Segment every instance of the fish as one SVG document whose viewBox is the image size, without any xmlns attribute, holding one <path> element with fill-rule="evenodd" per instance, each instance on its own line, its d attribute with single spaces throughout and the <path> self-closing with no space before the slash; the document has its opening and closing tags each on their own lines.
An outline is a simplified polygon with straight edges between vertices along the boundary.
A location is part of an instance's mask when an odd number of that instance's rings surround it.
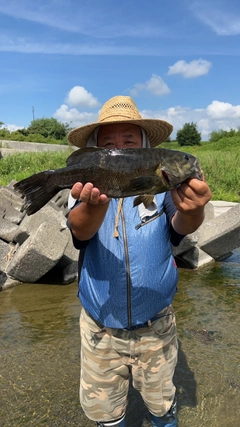
<svg viewBox="0 0 240 427">
<path fill-rule="evenodd" d="M 194 155 L 175 150 L 160 148 L 149 149 L 145 148 L 109 149 L 98 147 L 90 147 L 76 150 L 66 159 L 66 167 L 54 170 L 47 170 L 39 172 L 14 184 L 14 188 L 26 198 L 24 208 L 29 216 L 36 213 L 60 191 L 66 189 L 71 189 L 76 182 L 86 183 L 90 182 L 100 190 L 101 194 L 105 194 L 110 198 L 121 198 L 135 196 L 133 207 L 143 203 L 148 208 L 155 194 L 168 191 L 180 185 L 189 178 L 196 178 L 202 180 L 202 174 L 199 161 Z"/>
</svg>

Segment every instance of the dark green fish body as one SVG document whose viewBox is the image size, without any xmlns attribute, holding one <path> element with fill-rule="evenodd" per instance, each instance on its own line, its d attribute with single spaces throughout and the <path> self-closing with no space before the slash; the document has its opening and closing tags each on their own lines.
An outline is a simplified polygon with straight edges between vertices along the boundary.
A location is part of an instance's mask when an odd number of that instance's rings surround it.
<svg viewBox="0 0 240 427">
<path fill-rule="evenodd" d="M 77 182 L 85 183 L 90 182 L 99 189 L 101 193 L 113 198 L 126 197 L 144 195 L 152 195 L 170 190 L 179 185 L 189 178 L 196 178 L 201 179 L 201 172 L 198 159 L 190 154 L 178 151 L 159 148 L 153 149 L 144 148 L 142 149 L 106 149 L 94 147 L 88 148 L 80 149 L 72 153 L 67 160 L 67 167 L 55 170 L 49 170 L 37 173 L 15 184 L 14 188 L 26 197 L 26 210 L 29 215 L 33 214 L 43 206 L 56 194 L 63 189 L 70 188 Z M 137 205 L 143 201 L 138 198 Z"/>
</svg>

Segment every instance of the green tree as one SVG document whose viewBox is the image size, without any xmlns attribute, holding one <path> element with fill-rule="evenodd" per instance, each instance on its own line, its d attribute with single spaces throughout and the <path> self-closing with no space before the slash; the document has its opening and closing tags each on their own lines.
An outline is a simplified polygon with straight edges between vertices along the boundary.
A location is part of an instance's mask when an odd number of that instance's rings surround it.
<svg viewBox="0 0 240 427">
<path fill-rule="evenodd" d="M 182 129 L 181 129 L 177 131 L 176 139 L 179 145 L 182 146 L 187 146 L 200 145 L 201 139 L 201 135 L 197 128 L 197 124 L 192 122 L 190 123 L 185 123 Z"/>
<path fill-rule="evenodd" d="M 27 129 L 28 134 L 39 134 L 47 138 L 49 137 L 58 140 L 63 140 L 66 136 L 68 132 L 68 125 L 60 122 L 57 119 L 53 118 L 43 118 L 41 119 L 36 119 L 32 121 L 30 125 Z"/>
<path fill-rule="evenodd" d="M 1 129 L 0 130 L 0 139 L 5 139 L 9 140 L 10 138 L 10 131 L 5 128 Z"/>
<path fill-rule="evenodd" d="M 240 129 L 236 130 L 231 128 L 229 131 L 223 130 L 224 129 L 220 129 L 217 131 L 212 131 L 209 136 L 209 142 L 216 142 L 225 137 L 230 137 L 239 136 L 240 134 Z"/>
<path fill-rule="evenodd" d="M 10 133 L 10 140 L 15 141 L 24 141 L 24 136 L 17 130 L 18 131 L 14 131 Z"/>
</svg>

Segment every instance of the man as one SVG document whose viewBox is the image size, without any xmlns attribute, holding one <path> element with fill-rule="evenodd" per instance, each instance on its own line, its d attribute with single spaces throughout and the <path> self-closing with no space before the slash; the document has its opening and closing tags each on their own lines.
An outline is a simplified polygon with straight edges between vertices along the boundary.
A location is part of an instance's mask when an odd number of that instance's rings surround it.
<svg viewBox="0 0 240 427">
<path fill-rule="evenodd" d="M 206 182 L 195 179 L 190 179 L 170 192 L 156 195 L 151 206 L 147 210 L 143 205 L 133 208 L 133 198 L 110 199 L 91 183 L 76 183 L 71 190 L 72 197 L 80 202 L 69 212 L 68 223 L 72 233 L 74 245 L 84 253 L 79 285 L 79 295 L 82 305 L 80 321 L 81 339 L 81 364 L 80 399 L 82 407 L 88 417 L 100 426 L 113 426 L 122 427 L 126 425 L 125 418 L 129 380 L 132 376 L 133 385 L 141 394 L 150 414 L 152 425 L 159 427 L 177 427 L 177 418 L 175 392 L 173 381 L 174 370 L 177 362 L 177 342 L 175 318 L 171 304 L 176 290 L 178 275 L 171 249 L 171 244 L 178 245 L 184 236 L 195 231 L 201 224 L 204 218 L 204 207 L 211 197 L 211 192 Z M 117 96 L 106 102 L 100 113 L 98 122 L 78 128 L 70 132 L 68 141 L 80 147 L 97 145 L 106 148 L 130 148 L 153 147 L 166 140 L 172 130 L 172 126 L 163 120 L 142 119 L 133 100 L 129 97 Z"/>
</svg>

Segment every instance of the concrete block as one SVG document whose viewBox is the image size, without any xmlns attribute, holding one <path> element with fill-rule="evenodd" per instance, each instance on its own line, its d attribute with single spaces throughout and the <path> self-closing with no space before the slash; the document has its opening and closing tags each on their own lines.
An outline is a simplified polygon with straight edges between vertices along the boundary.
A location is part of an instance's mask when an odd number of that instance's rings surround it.
<svg viewBox="0 0 240 427">
<path fill-rule="evenodd" d="M 194 269 L 204 266 L 212 262 L 214 262 L 214 259 L 209 255 L 196 246 L 192 248 L 188 251 L 189 252 L 184 253 L 181 258 L 188 264 L 188 266 Z"/>
<path fill-rule="evenodd" d="M 7 268 L 8 260 L 8 254 L 9 254 L 11 250 L 11 246 L 6 242 L 5 242 L 2 240 L 0 240 L 0 271 L 5 272 L 6 268 Z"/>
<path fill-rule="evenodd" d="M 180 256 L 184 253 L 187 252 L 198 243 L 201 234 L 203 229 L 204 229 L 206 223 L 210 220 L 214 218 L 214 207 L 213 205 L 210 201 L 205 207 L 205 216 L 204 220 L 202 224 L 195 232 L 188 235 L 183 239 L 179 246 L 175 247 L 174 246 L 172 247 L 174 256 Z"/>
<path fill-rule="evenodd" d="M 0 190 L 1 207 L 2 206 L 4 206 L 4 203 L 10 204 L 12 206 L 17 210 L 22 211 L 24 202 L 20 194 L 15 191 L 10 187 L 1 187 Z"/>
<path fill-rule="evenodd" d="M 216 259 L 220 259 L 226 256 L 234 249 L 240 247 L 240 204 L 236 205 L 224 213 L 209 221 L 205 225 L 202 231 L 198 242 L 198 246 L 205 252 L 209 254 L 212 258 Z"/>
<path fill-rule="evenodd" d="M 40 225 L 36 232 L 31 235 L 18 249 L 7 270 L 7 274 L 18 280 L 27 283 L 37 281 L 55 266 L 62 257 L 68 241 L 66 234 L 59 232 L 59 224 L 55 225 L 45 222 Z"/>
<path fill-rule="evenodd" d="M 18 210 L 14 208 L 11 204 L 12 203 L 7 203 L 5 199 L 5 203 L 1 203 L 3 202 L 1 200 L 0 213 L 0 221 L 3 217 L 3 219 L 6 219 L 11 222 L 18 225 L 22 220 L 25 215 L 25 213 Z"/>
<path fill-rule="evenodd" d="M 14 241 L 21 244 L 33 233 L 37 230 L 42 223 L 47 222 L 50 228 L 53 224 L 53 226 L 58 226 L 59 230 L 67 229 L 66 220 L 61 211 L 58 211 L 52 207 L 49 203 L 41 209 L 33 215 L 30 216 L 26 215 L 19 226 L 13 238 Z"/>
<path fill-rule="evenodd" d="M 212 206 L 213 204 L 214 210 L 214 217 L 221 215 L 226 212 L 233 207 L 234 207 L 239 203 L 234 202 L 222 201 L 218 200 L 216 201 L 211 201 Z"/>
<path fill-rule="evenodd" d="M 63 276 L 62 277 L 63 284 L 69 284 L 77 280 L 78 274 L 78 263 L 79 262 L 75 261 L 65 267 L 62 271 Z"/>
<path fill-rule="evenodd" d="M 79 250 L 78 250 L 73 246 L 71 234 L 69 229 L 63 231 L 65 232 L 68 240 L 63 256 L 59 262 L 59 264 L 58 264 L 60 268 L 64 268 L 73 262 L 78 261 L 79 254 Z"/>
<path fill-rule="evenodd" d="M 180 256 L 184 253 L 188 251 L 197 244 L 198 240 L 198 233 L 196 232 L 197 233 L 193 233 L 186 236 L 184 238 L 179 245 L 180 246 L 172 246 L 173 255 L 176 256 Z"/>
<path fill-rule="evenodd" d="M 7 276 L 7 274 L 0 271 L 0 291 L 8 289 L 16 286 L 20 284 L 22 283 L 16 280 L 11 278 L 12 277 Z"/>
<path fill-rule="evenodd" d="M 0 239 L 1 239 L 7 242 L 12 242 L 13 240 L 13 238 L 16 233 L 18 229 L 18 226 L 15 224 L 5 219 L 0 219 Z"/>
<path fill-rule="evenodd" d="M 52 199 L 52 200 L 55 204 L 57 206 L 62 209 L 66 208 L 68 204 L 68 199 L 70 191 L 69 189 L 64 189 L 57 193 Z"/>
</svg>

